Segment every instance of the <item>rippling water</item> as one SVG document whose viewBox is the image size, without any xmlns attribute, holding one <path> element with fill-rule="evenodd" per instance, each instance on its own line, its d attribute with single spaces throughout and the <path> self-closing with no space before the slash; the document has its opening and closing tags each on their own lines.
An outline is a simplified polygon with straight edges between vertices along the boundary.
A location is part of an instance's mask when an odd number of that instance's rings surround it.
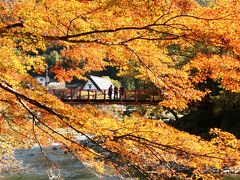
<svg viewBox="0 0 240 180">
<path fill-rule="evenodd" d="M 99 178 L 94 174 L 79 161 L 70 153 L 65 154 L 67 153 L 62 152 L 59 148 L 47 147 L 49 148 L 44 148 L 44 152 L 45 152 L 49 159 L 57 163 L 59 163 L 60 167 L 60 168 L 55 171 L 56 176 L 60 172 L 61 177 L 65 180 L 71 179 L 90 180 L 98 180 Z M 17 150 L 16 153 L 16 157 L 17 159 L 22 161 L 24 167 L 28 167 L 26 172 L 22 173 L 23 174 L 11 175 L 6 175 L 5 179 L 10 180 L 44 180 L 49 179 L 49 177 L 47 173 L 47 170 L 49 170 L 50 166 L 46 159 L 41 153 L 40 149 L 38 148 L 32 148 L 34 149 L 24 150 Z M 109 177 L 105 177 L 102 179 L 115 179 L 117 178 Z"/>
<path fill-rule="evenodd" d="M 57 174 L 60 173 L 61 178 L 65 180 L 99 180 L 100 178 L 96 176 L 92 171 L 87 168 L 70 153 L 65 153 L 60 150 L 58 146 L 53 147 L 44 148 L 44 152 L 45 152 L 49 159 L 59 164 L 60 168 L 55 172 L 55 175 L 59 175 Z M 27 150 L 17 150 L 15 153 L 17 159 L 23 162 L 23 166 L 28 168 L 26 172 L 19 174 L 12 175 L 8 174 L 5 174 L 6 180 L 45 180 L 50 179 L 48 175 L 47 170 L 49 170 L 50 166 L 45 157 L 41 153 L 39 148 L 35 147 L 35 148 Z M 232 176 L 226 176 L 222 179 L 227 180 L 240 180 L 240 175 Z M 120 178 L 114 177 L 103 177 L 102 180 L 115 180 Z"/>
</svg>

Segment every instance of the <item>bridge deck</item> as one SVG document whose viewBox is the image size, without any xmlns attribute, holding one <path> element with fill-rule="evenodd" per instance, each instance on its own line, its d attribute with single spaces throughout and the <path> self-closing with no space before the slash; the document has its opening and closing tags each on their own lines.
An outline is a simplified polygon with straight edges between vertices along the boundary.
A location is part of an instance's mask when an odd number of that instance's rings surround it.
<svg viewBox="0 0 240 180">
<path fill-rule="evenodd" d="M 149 104 L 156 105 L 161 101 L 159 100 L 151 100 L 153 101 L 145 100 L 136 100 L 138 101 L 132 100 L 121 100 L 123 101 L 117 100 L 108 100 L 110 99 L 105 100 L 97 99 L 93 99 L 89 100 L 85 99 L 77 100 L 79 99 L 64 99 L 61 101 L 66 102 L 72 104 L 107 104 L 105 105 L 110 104 L 108 105 L 113 104 L 130 104 L 128 105 L 133 104 L 131 105 L 138 104 Z"/>
<path fill-rule="evenodd" d="M 89 91 L 78 89 L 49 89 L 48 92 L 49 93 L 54 95 L 61 99 L 64 103 L 65 102 L 72 104 L 133 104 L 149 104 L 156 105 L 163 100 L 160 92 L 159 90 L 136 90 L 125 90 L 123 95 L 121 97 L 119 93 L 114 95 L 113 93 L 111 99 L 108 95 L 108 90 L 97 91 L 93 91 L 87 90 Z"/>
</svg>

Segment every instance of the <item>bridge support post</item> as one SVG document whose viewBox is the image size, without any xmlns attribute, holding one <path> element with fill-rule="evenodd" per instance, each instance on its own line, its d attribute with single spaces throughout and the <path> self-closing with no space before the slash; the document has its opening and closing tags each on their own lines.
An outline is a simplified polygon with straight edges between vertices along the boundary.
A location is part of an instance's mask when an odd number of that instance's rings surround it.
<svg viewBox="0 0 240 180">
<path fill-rule="evenodd" d="M 72 94 L 70 96 L 72 97 L 70 97 L 72 101 L 73 99 L 73 89 L 69 89 L 72 91 L 70 93 Z"/>
<path fill-rule="evenodd" d="M 90 101 L 90 91 L 88 89 L 88 96 L 87 99 L 89 103 Z"/>
<path fill-rule="evenodd" d="M 125 91 L 123 97 L 124 95 L 124 99 L 126 102 L 127 96 L 127 91 Z"/>
<path fill-rule="evenodd" d="M 78 95 L 78 99 L 81 100 L 81 90 L 79 90 Z"/>
<path fill-rule="evenodd" d="M 61 99 L 64 100 L 65 92 L 64 88 L 62 91 Z"/>
<path fill-rule="evenodd" d="M 152 91 L 150 90 L 148 91 L 149 97 L 149 102 L 153 101 L 152 100 Z"/>
<path fill-rule="evenodd" d="M 104 95 L 104 102 L 106 102 L 106 90 L 103 91 Z"/>
<path fill-rule="evenodd" d="M 135 88 L 134 94 L 135 92 L 135 101 L 137 104 L 138 98 L 138 93 L 136 89 Z"/>
<path fill-rule="evenodd" d="M 97 98 L 97 91 L 95 91 L 95 101 Z"/>
</svg>

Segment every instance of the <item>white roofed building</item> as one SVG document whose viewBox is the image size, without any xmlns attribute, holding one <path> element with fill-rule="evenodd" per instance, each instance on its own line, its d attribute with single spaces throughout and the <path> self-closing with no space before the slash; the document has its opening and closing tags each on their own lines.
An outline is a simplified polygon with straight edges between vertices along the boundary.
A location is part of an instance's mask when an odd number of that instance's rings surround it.
<svg viewBox="0 0 240 180">
<path fill-rule="evenodd" d="M 107 90 L 110 86 L 111 84 L 113 88 L 114 86 L 110 80 L 111 79 L 109 79 L 102 77 L 94 76 L 90 75 L 89 79 L 83 87 L 82 89 L 84 90 L 99 91 Z"/>
<path fill-rule="evenodd" d="M 47 78 L 43 76 L 38 76 L 34 78 L 39 82 L 37 83 L 41 84 L 42 86 L 46 86 L 50 89 L 62 89 L 66 88 L 65 83 L 63 82 L 58 82 L 55 80 L 51 79 L 47 77 Z"/>
</svg>

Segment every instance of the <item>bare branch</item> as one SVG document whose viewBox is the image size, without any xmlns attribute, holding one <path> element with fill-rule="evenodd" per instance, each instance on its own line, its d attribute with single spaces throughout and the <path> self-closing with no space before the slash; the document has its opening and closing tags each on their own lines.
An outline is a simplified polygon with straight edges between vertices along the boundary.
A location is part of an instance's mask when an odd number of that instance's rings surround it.
<svg viewBox="0 0 240 180">
<path fill-rule="evenodd" d="M 191 18 L 199 20 L 210 21 L 225 20 L 226 20 L 227 16 L 228 17 L 233 15 L 231 14 L 224 16 L 216 18 L 205 18 L 192 15 L 184 14 L 179 14 L 181 15 L 177 15 L 175 16 L 170 18 L 163 23 L 164 25 L 171 21 L 172 20 L 179 18 Z"/>
</svg>

